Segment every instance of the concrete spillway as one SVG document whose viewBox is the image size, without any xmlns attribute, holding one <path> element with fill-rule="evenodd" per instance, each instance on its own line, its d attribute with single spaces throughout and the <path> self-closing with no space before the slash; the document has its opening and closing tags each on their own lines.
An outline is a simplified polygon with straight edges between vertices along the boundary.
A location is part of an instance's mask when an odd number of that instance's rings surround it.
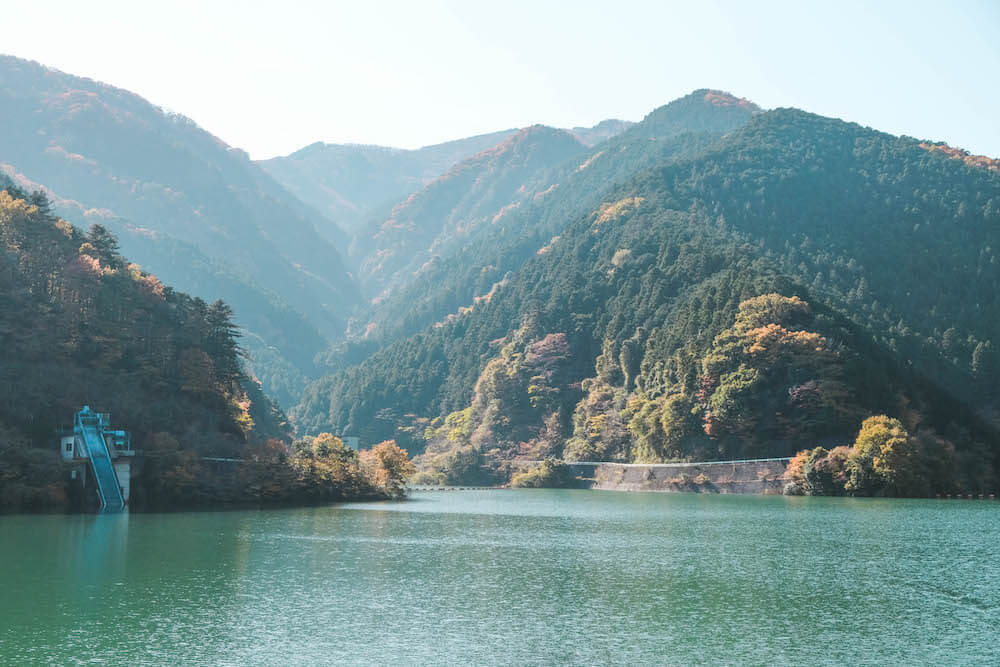
<svg viewBox="0 0 1000 667">
<path fill-rule="evenodd" d="M 123 511 L 125 503 L 119 483 L 104 436 L 105 425 L 100 414 L 91 412 L 86 405 L 75 417 L 75 432 L 81 439 L 88 453 L 93 471 L 97 481 L 98 491 L 102 505 L 102 511 L 110 512 Z"/>
</svg>

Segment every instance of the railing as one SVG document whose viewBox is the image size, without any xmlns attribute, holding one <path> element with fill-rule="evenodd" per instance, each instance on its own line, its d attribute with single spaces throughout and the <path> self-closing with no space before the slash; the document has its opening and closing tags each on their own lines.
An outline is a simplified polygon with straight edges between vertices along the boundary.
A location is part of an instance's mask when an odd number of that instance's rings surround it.
<svg viewBox="0 0 1000 667">
<path fill-rule="evenodd" d="M 95 475 L 103 511 L 121 511 L 124 507 L 124 501 L 107 445 L 102 434 L 103 426 L 101 417 L 92 413 L 82 411 L 76 415 L 76 430 L 84 440 Z"/>
</svg>

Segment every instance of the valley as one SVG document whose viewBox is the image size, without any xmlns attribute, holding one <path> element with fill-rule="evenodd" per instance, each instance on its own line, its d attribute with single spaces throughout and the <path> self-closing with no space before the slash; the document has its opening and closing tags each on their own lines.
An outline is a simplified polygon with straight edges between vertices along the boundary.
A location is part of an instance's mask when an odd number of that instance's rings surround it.
<svg viewBox="0 0 1000 667">
<path fill-rule="evenodd" d="M 218 300 L 225 308 L 225 361 L 211 356 L 216 389 L 232 405 L 234 444 L 204 452 L 236 452 L 273 439 L 289 452 L 311 452 L 329 434 L 357 437 L 364 447 L 391 440 L 417 458 L 417 484 L 507 484 L 520 460 L 656 463 L 797 456 L 806 472 L 823 469 L 839 481 L 823 493 L 914 495 L 991 492 L 996 485 L 1000 400 L 998 387 L 1000 176 L 993 161 L 936 142 L 893 135 L 795 109 L 766 109 L 727 92 L 703 88 L 651 111 L 637 123 L 615 120 L 565 130 L 534 124 L 412 150 L 317 143 L 283 157 L 257 162 L 176 114 L 165 112 L 129 92 L 11 57 L 0 58 L 0 113 L 10 129 L 0 140 L 10 210 L 46 225 L 93 225 L 116 238 L 111 254 L 78 251 L 99 283 L 127 273 L 167 302 L 186 291 L 198 310 Z M 92 359 L 106 339 L 91 329 L 92 310 L 48 287 L 61 318 L 78 308 L 71 343 L 78 360 Z M 136 351 L 102 352 L 107 373 L 128 372 L 157 391 L 178 391 L 142 375 L 141 354 L 160 354 L 148 333 L 136 333 Z M 69 395 L 61 402 L 8 405 L 3 422 L 37 445 L 41 436 L 17 424 L 54 422 L 56 411 L 72 413 Z M 908 481 L 898 481 L 896 468 L 879 471 L 863 439 L 871 419 L 882 449 L 897 441 Z M 147 419 L 131 403 L 109 398 L 131 420 Z M 194 367 L 188 342 L 171 355 Z M 802 478 L 792 486 L 802 493 L 821 492 Z M 8 252 L 25 252 L 20 240 L 8 242 Z M 272 416 L 250 417 L 245 404 Z M 84 239 L 73 229 L 65 244 Z"/>
</svg>

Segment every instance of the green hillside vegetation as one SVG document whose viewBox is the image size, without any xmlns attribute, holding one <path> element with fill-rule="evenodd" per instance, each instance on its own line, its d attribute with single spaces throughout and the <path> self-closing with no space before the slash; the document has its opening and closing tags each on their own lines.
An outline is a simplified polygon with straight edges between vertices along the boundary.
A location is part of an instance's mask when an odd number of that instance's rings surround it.
<svg viewBox="0 0 1000 667">
<path fill-rule="evenodd" d="M 243 373 L 233 311 L 221 300 L 211 304 L 175 291 L 121 256 L 115 236 L 97 224 L 87 234 L 51 214 L 49 202 L 42 192 L 29 195 L 7 180 L 0 181 L 0 342 L 5 352 L 0 368 L 0 511 L 79 508 L 88 504 L 79 487 L 71 483 L 56 446 L 58 433 L 84 403 L 112 413 L 116 424 L 132 432 L 135 445 L 144 452 L 142 473 L 132 480 L 132 506 L 139 508 L 246 502 L 285 502 L 362 496 L 377 497 L 398 492 L 395 469 L 405 469 L 405 456 L 383 456 L 373 463 L 341 451 L 349 460 L 335 476 L 326 462 L 328 453 L 307 460 L 288 449 L 289 427 L 283 415 Z M 248 464 L 221 470 L 201 457 L 244 458 Z"/>
<path fill-rule="evenodd" d="M 784 491 L 786 495 L 836 496 L 841 495 L 919 497 L 993 488 L 996 484 L 995 471 L 976 464 L 991 456 L 988 451 L 957 452 L 954 443 L 936 436 L 934 432 L 925 428 L 911 435 L 900 420 L 877 414 L 864 421 L 852 446 L 841 446 L 828 450 L 822 447 L 800 451 L 790 462 L 785 476 L 788 481 Z"/>
<path fill-rule="evenodd" d="M 956 451 L 955 482 L 973 490 L 993 485 L 997 439 L 996 341 L 1000 319 L 995 291 L 1000 267 L 996 257 L 1000 179 L 996 173 L 921 147 L 919 142 L 792 110 L 763 112 L 707 149 L 649 170 L 605 195 L 586 214 L 576 215 L 542 254 L 535 254 L 474 308 L 379 350 L 369 359 L 311 387 L 297 413 L 305 428 L 349 428 L 375 439 L 396 436 L 426 450 L 420 468 L 446 481 L 504 479 L 512 459 L 548 457 L 635 461 L 791 455 L 807 446 L 849 444 L 867 416 L 883 414 L 899 420 L 911 435 Z M 539 356 L 538 344 L 553 354 Z"/>
<path fill-rule="evenodd" d="M 442 249 L 399 289 L 381 297 L 373 307 L 358 312 L 353 330 L 359 337 L 339 343 L 321 358 L 331 374 L 356 364 L 380 348 L 418 332 L 482 301 L 526 262 L 550 249 L 553 241 L 571 220 L 598 207 L 605 192 L 645 169 L 669 161 L 697 155 L 719 137 L 745 124 L 759 109 L 751 104 L 718 91 L 700 90 L 651 112 L 642 122 L 554 168 L 538 170 L 533 176 L 526 174 L 523 189 L 515 198 L 496 206 L 493 216 L 500 216 L 480 233 L 464 238 L 443 238 Z M 325 379 L 305 394 L 305 402 L 324 401 L 326 389 L 334 379 Z M 334 423 L 345 424 L 339 419 L 347 413 L 338 413 Z M 311 417 L 303 424 L 313 429 Z M 310 408 L 299 413 L 315 413 Z"/>
<path fill-rule="evenodd" d="M 530 201 L 533 193 L 526 190 L 525 185 L 540 172 L 560 164 L 583 151 L 585 147 L 569 133 L 542 126 L 533 126 L 520 131 L 499 144 L 465 160 L 451 168 L 442 176 L 394 207 L 386 218 L 377 218 L 358 234 L 351 251 L 360 258 L 360 280 L 368 293 L 377 295 L 385 289 L 407 282 L 425 263 L 462 245 L 463 240 L 481 233 L 526 201 Z"/>
</svg>

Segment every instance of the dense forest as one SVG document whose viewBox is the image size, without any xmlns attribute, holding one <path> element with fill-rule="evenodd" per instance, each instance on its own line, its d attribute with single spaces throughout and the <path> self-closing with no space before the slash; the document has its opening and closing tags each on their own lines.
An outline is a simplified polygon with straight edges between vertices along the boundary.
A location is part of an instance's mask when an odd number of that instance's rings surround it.
<svg viewBox="0 0 1000 667">
<path fill-rule="evenodd" d="M 698 154 L 719 137 L 745 124 L 760 109 L 751 103 L 716 91 L 700 90 L 652 111 L 642 122 L 625 128 L 584 153 L 575 154 L 559 166 L 539 169 L 533 174 L 520 171 L 523 181 L 514 197 L 497 205 L 488 225 L 475 226 L 460 235 L 439 234 L 423 252 L 429 259 L 397 289 L 378 295 L 370 307 L 359 307 L 349 332 L 355 336 L 334 346 L 318 359 L 331 373 L 358 363 L 374 351 L 418 332 L 487 298 L 507 277 L 540 252 L 547 252 L 550 243 L 575 217 L 595 208 L 608 188 L 627 181 L 646 168 Z M 477 190 L 490 197 L 503 171 L 483 173 L 485 185 Z M 468 201 L 463 199 L 459 205 L 439 213 L 443 219 L 461 217 Z M 453 169 L 462 172 L 479 167 L 472 158 Z M 412 196 L 419 201 L 428 196 L 427 189 Z M 485 197 L 472 197 L 473 203 L 480 207 Z M 371 241 L 355 240 L 354 247 L 362 247 Z"/>
<path fill-rule="evenodd" d="M 556 166 L 581 153 L 586 148 L 569 133 L 544 126 L 534 126 L 524 129 L 495 146 L 463 161 L 450 169 L 442 176 L 391 209 L 387 215 L 375 218 L 355 239 L 351 251 L 359 260 L 359 278 L 366 293 L 382 299 L 386 290 L 407 283 L 424 264 L 442 255 L 447 256 L 465 240 L 496 224 L 507 214 L 534 197 L 524 184 L 539 173 Z"/>
<path fill-rule="evenodd" d="M 311 386 L 296 413 L 305 429 L 346 428 L 376 440 L 394 436 L 416 448 L 427 447 L 420 465 L 429 476 L 449 481 L 504 478 L 506 462 L 519 457 L 649 461 L 792 454 L 804 447 L 853 443 L 865 418 L 884 413 L 924 439 L 944 442 L 960 454 L 955 476 L 971 489 L 991 485 L 997 436 L 997 302 L 1000 178 L 995 171 L 921 143 L 794 110 L 748 113 L 742 127 L 605 191 L 590 209 L 573 217 L 557 236 L 538 241 L 529 258 L 460 311 L 376 351 L 370 358 Z M 483 269 L 483 253 L 450 258 L 457 275 Z M 458 289 L 446 282 L 439 290 L 427 287 L 425 302 Z"/>
<path fill-rule="evenodd" d="M 288 502 L 399 493 L 399 475 L 408 468 L 407 456 L 388 442 L 361 456 L 330 436 L 300 441 L 290 448 L 290 429 L 283 414 L 244 373 L 233 311 L 222 300 L 210 304 L 174 290 L 121 255 L 116 237 L 98 224 L 85 233 L 52 214 L 48 198 L 41 192 L 28 194 L 6 179 L 0 181 L 0 342 L 4 350 L 0 376 L 0 511 L 77 508 L 87 504 L 78 486 L 70 481 L 56 446 L 59 430 L 72 422 L 73 415 L 84 403 L 112 413 L 116 425 L 129 430 L 143 457 L 143 470 L 132 482 L 132 507 L 170 507 L 239 502 Z M 243 458 L 248 463 L 222 471 L 202 458 Z"/>
</svg>

